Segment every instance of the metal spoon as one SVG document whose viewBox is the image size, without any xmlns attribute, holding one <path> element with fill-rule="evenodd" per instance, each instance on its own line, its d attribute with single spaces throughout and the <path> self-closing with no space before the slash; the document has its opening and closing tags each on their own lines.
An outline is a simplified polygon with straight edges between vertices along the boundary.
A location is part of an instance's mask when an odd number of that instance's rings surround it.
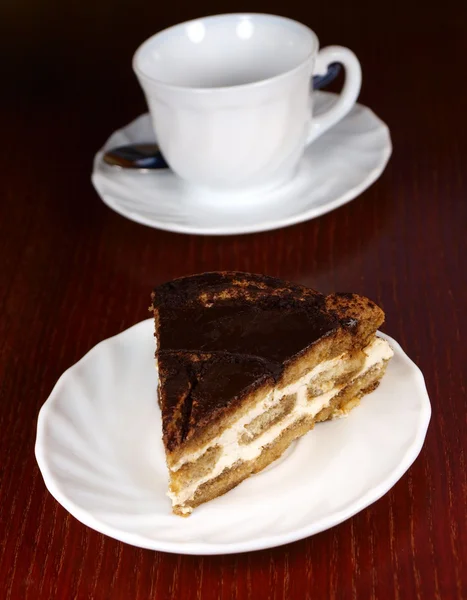
<svg viewBox="0 0 467 600">
<path fill-rule="evenodd" d="M 143 171 L 159 169 L 166 169 L 169 168 L 161 153 L 157 144 L 153 143 L 135 143 L 114 148 L 106 152 L 103 156 L 103 161 L 108 165 L 119 168 L 132 169 Z"/>
<path fill-rule="evenodd" d="M 169 168 L 161 153 L 157 144 L 153 143 L 135 143 L 117 147 L 107 151 L 103 156 L 103 161 L 112 167 L 145 171 Z M 321 89 L 333 81 L 338 76 L 342 66 L 338 63 L 334 63 L 329 66 L 326 74 L 313 76 L 313 90 Z"/>
</svg>

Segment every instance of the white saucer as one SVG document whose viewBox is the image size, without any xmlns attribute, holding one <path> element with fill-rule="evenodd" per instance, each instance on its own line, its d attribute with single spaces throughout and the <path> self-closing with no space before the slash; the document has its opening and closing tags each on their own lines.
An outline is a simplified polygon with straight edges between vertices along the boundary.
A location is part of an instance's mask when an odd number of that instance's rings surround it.
<svg viewBox="0 0 467 600">
<path fill-rule="evenodd" d="M 39 415 L 36 448 L 37 460 L 49 492 L 77 519 L 94 529 L 117 539 L 139 547 L 186 554 L 221 554 L 268 548 L 304 538 L 340 523 L 378 499 L 391 488 L 410 466 L 420 452 L 429 422 L 431 410 L 422 374 L 394 340 L 386 336 L 395 352 L 381 385 L 352 412 L 348 418 L 321 424 L 293 445 L 286 456 L 225 495 L 197 508 L 188 519 L 173 515 L 167 495 L 167 474 L 161 436 L 161 420 L 156 398 L 157 375 L 154 368 L 153 320 L 147 320 L 99 344 L 61 377 Z"/>
<path fill-rule="evenodd" d="M 388 127 L 369 109 L 357 104 L 350 114 L 308 148 L 301 162 L 298 173 L 292 181 L 268 193 L 252 196 L 242 194 L 226 197 L 217 193 L 202 196 L 168 170 L 143 173 L 115 169 L 104 164 L 101 159 L 104 151 L 116 146 L 136 142 L 150 142 L 155 140 L 148 113 L 141 116 L 124 128 L 114 133 L 95 157 L 92 178 L 95 189 L 109 207 L 131 220 L 153 227 L 176 232 L 208 235 L 249 233 L 275 229 L 312 219 L 333 210 L 355 198 L 378 179 L 388 162 L 392 149 Z M 315 113 L 319 114 L 335 101 L 337 95 L 327 92 L 315 92 Z"/>
</svg>

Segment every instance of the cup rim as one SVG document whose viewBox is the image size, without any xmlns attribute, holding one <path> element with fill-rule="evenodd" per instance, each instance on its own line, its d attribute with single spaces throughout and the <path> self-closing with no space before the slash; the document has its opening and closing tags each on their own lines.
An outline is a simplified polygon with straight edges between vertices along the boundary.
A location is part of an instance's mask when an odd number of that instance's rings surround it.
<svg viewBox="0 0 467 600">
<path fill-rule="evenodd" d="M 132 60 L 132 67 L 137 77 L 165 89 L 180 92 L 194 92 L 198 94 L 206 94 L 230 92 L 234 90 L 248 89 L 262 87 L 269 84 L 289 77 L 302 69 L 319 50 L 319 40 L 315 32 L 306 25 L 298 21 L 280 15 L 276 15 L 268 13 L 251 13 L 243 12 L 241 13 L 225 13 L 195 18 L 172 25 L 157 32 L 142 42 L 134 53 Z M 313 46 L 309 53 L 299 64 L 285 72 L 266 78 L 257 81 L 235 85 L 214 87 L 200 87 L 171 84 L 150 76 L 141 70 L 137 64 L 144 50 L 154 38 L 166 33 L 171 30 L 181 26 L 185 26 L 198 21 L 211 21 L 226 18 L 226 17 L 235 18 L 249 17 L 258 18 L 273 18 L 284 22 L 288 22 L 300 28 L 312 38 Z"/>
</svg>

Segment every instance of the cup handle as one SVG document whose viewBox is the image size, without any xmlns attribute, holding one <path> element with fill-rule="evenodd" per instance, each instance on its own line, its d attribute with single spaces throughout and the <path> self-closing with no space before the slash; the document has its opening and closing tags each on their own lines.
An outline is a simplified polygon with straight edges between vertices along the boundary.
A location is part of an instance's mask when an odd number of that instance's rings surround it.
<svg viewBox="0 0 467 600">
<path fill-rule="evenodd" d="M 308 137 L 306 143 L 308 145 L 343 118 L 352 108 L 355 104 L 360 91 L 362 78 L 361 73 L 361 66 L 355 54 L 347 48 L 339 46 L 330 46 L 323 49 L 318 53 L 314 71 L 314 75 L 325 75 L 330 64 L 335 63 L 341 63 L 345 70 L 345 81 L 342 91 L 334 105 L 326 112 L 312 119 L 309 128 Z"/>
</svg>

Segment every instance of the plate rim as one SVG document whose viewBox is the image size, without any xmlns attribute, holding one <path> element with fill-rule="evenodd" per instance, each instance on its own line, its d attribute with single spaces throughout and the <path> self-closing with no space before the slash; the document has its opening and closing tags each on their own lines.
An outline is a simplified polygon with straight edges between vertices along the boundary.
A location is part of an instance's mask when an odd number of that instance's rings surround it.
<svg viewBox="0 0 467 600">
<path fill-rule="evenodd" d="M 37 421 L 37 428 L 35 446 L 35 457 L 45 484 L 50 493 L 72 516 L 85 525 L 103 534 L 122 542 L 145 549 L 188 555 L 220 555 L 262 550 L 280 546 L 306 538 L 331 528 L 354 516 L 378 500 L 392 488 L 408 470 L 419 455 L 424 443 L 431 416 L 431 406 L 424 378 L 420 369 L 405 352 L 396 340 L 383 332 L 378 331 L 378 335 L 387 340 L 397 355 L 411 368 L 415 386 L 421 399 L 417 429 L 414 436 L 403 457 L 388 476 L 338 512 L 333 513 L 308 526 L 300 527 L 285 533 L 268 536 L 255 537 L 247 541 L 231 542 L 225 544 L 208 542 L 171 542 L 160 540 L 149 541 L 138 534 L 124 531 L 101 521 L 92 514 L 78 505 L 63 492 L 48 466 L 44 441 L 47 418 L 59 394 L 61 386 L 69 373 L 84 361 L 100 347 L 125 334 L 130 335 L 131 331 L 139 328 L 143 329 L 152 326 L 153 320 L 149 318 L 99 342 L 84 354 L 82 358 L 64 371 L 57 381 L 47 399 L 40 409 Z"/>
<path fill-rule="evenodd" d="M 242 235 L 270 231 L 291 226 L 317 218 L 334 210 L 348 203 L 356 198 L 377 181 L 384 171 L 392 154 L 393 149 L 389 127 L 372 109 L 365 105 L 356 102 L 353 109 L 360 108 L 369 112 L 371 117 L 377 122 L 386 140 L 381 150 L 381 156 L 377 166 L 373 168 L 359 184 L 349 188 L 347 192 L 322 205 L 303 211 L 282 219 L 274 219 L 257 224 L 251 224 L 240 226 L 213 227 L 168 223 L 155 219 L 151 219 L 130 210 L 124 210 L 113 199 L 112 195 L 104 192 L 101 180 L 103 176 L 99 169 L 99 165 L 105 149 L 114 135 L 127 129 L 148 113 L 143 113 L 124 126 L 112 132 L 102 147 L 94 156 L 91 180 L 94 188 L 101 200 L 112 210 L 121 216 L 139 224 L 153 228 L 176 233 L 208 236 L 225 235 Z M 339 95 L 332 92 L 316 91 L 315 94 L 336 97 Z"/>
</svg>

